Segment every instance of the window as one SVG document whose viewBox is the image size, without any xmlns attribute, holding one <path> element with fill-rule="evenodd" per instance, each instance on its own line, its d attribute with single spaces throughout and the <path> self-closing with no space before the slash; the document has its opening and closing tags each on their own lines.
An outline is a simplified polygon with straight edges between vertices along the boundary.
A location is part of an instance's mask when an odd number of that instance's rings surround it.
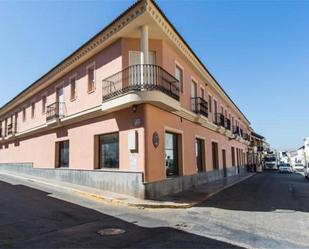
<svg viewBox="0 0 309 249">
<path fill-rule="evenodd" d="M 204 140 L 196 138 L 195 144 L 196 160 L 197 168 L 199 173 L 200 172 L 205 171 L 205 165 L 204 167 L 205 158 L 204 153 L 205 149 Z"/>
<path fill-rule="evenodd" d="M 217 108 L 217 102 L 214 98 L 213 103 L 213 108 L 214 106 L 213 115 L 213 122 L 216 122 Z"/>
<path fill-rule="evenodd" d="M 201 90 L 201 98 L 204 99 L 205 99 L 205 91 L 202 87 L 200 90 Z"/>
<path fill-rule="evenodd" d="M 76 78 L 74 75 L 71 79 L 70 77 L 70 97 L 71 101 L 75 100 L 77 96 L 76 95 Z M 89 87 L 88 90 L 89 92 Z"/>
<path fill-rule="evenodd" d="M 44 114 L 46 111 L 46 96 L 43 96 L 42 99 L 42 113 Z"/>
<path fill-rule="evenodd" d="M 232 161 L 232 166 L 236 166 L 235 163 L 235 148 L 233 147 L 231 147 L 231 151 Z"/>
<path fill-rule="evenodd" d="M 22 113 L 23 111 L 22 118 L 23 116 L 23 121 L 26 121 L 26 108 L 23 108 L 23 109 Z"/>
<path fill-rule="evenodd" d="M 31 105 L 31 118 L 34 118 L 35 116 L 35 103 L 34 101 Z"/>
<path fill-rule="evenodd" d="M 191 86 L 191 98 L 195 98 L 197 95 L 197 85 L 192 79 Z M 194 101 L 192 101 L 191 108 L 192 111 L 196 111 L 197 107 L 196 106 L 196 102 Z"/>
<path fill-rule="evenodd" d="M 89 93 L 94 91 L 95 89 L 95 67 L 96 66 L 92 65 L 87 68 L 88 84 L 88 91 Z"/>
<path fill-rule="evenodd" d="M 17 133 L 18 127 L 17 128 L 18 124 L 18 112 L 15 112 L 15 116 L 14 129 L 14 133 Z"/>
<path fill-rule="evenodd" d="M 102 168 L 119 168 L 119 133 L 117 132 L 115 133 L 105 134 L 99 136 L 99 167 Z"/>
<path fill-rule="evenodd" d="M 176 65 L 176 69 L 175 76 L 179 83 L 179 88 L 182 93 L 183 93 L 183 71 L 180 67 Z"/>
<path fill-rule="evenodd" d="M 63 141 L 56 143 L 56 146 L 58 161 L 56 166 L 58 167 L 62 167 L 66 168 L 69 167 L 69 141 Z"/>
<path fill-rule="evenodd" d="M 213 169 L 217 170 L 218 168 L 219 170 L 219 160 L 218 156 L 219 158 L 218 153 L 218 143 L 216 142 L 212 142 L 212 153 Z"/>
<path fill-rule="evenodd" d="M 179 135 L 173 133 L 167 132 L 165 134 L 165 159 L 166 175 L 167 177 L 171 177 L 178 176 L 179 174 L 179 157 L 178 140 Z"/>
<path fill-rule="evenodd" d="M 209 96 L 209 103 L 208 101 L 209 108 L 209 112 L 212 112 L 212 98 L 210 94 Z"/>
</svg>

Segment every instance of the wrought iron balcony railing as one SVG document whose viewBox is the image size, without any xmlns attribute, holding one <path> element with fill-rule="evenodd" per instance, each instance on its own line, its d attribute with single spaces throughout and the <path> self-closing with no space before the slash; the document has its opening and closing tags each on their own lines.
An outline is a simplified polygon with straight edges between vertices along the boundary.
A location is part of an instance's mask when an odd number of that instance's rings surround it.
<svg viewBox="0 0 309 249">
<path fill-rule="evenodd" d="M 214 121 L 216 125 L 223 127 L 225 127 L 225 118 L 223 114 L 221 113 L 216 113 L 215 115 L 215 119 Z"/>
<path fill-rule="evenodd" d="M 179 101 L 179 88 L 177 79 L 166 71 L 161 67 L 156 65 L 146 64 L 142 65 L 139 64 L 130 66 L 123 70 L 107 78 L 102 81 L 103 89 L 103 101 L 109 100 L 109 99 L 120 96 L 126 93 L 134 91 L 141 91 L 145 90 L 149 91 L 154 90 L 158 90 Z"/>
<path fill-rule="evenodd" d="M 243 137 L 246 141 L 250 141 L 250 135 L 246 133 L 243 133 Z"/>
<path fill-rule="evenodd" d="M 233 134 L 237 135 L 243 138 L 246 138 L 244 137 L 244 133 L 243 129 L 242 129 L 238 126 L 234 126 L 233 129 Z"/>
<path fill-rule="evenodd" d="M 240 135 L 240 128 L 237 126 L 233 126 L 233 134 L 238 135 Z"/>
<path fill-rule="evenodd" d="M 64 115 L 65 111 L 65 103 L 63 102 L 56 102 L 52 104 L 47 106 L 46 116 L 46 120 L 47 122 L 62 118 L 66 115 Z"/>
<path fill-rule="evenodd" d="M 230 119 L 226 118 L 225 121 L 225 127 L 227 130 L 231 130 L 231 123 Z"/>
<path fill-rule="evenodd" d="M 204 116 L 208 117 L 208 104 L 203 98 L 199 97 L 191 97 L 191 105 L 192 111 L 198 114 L 200 114 Z"/>
<path fill-rule="evenodd" d="M 17 125 L 14 123 L 10 123 L 12 124 L 8 124 L 7 129 L 7 136 L 14 135 L 17 131 Z"/>
</svg>

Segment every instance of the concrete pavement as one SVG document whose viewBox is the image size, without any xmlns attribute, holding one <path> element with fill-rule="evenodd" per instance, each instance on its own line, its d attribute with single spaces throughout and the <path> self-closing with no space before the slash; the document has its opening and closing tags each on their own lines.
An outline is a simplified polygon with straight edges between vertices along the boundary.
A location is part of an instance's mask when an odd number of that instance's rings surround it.
<svg viewBox="0 0 309 249">
<path fill-rule="evenodd" d="M 19 179 L 45 185 L 66 191 L 70 191 L 83 196 L 114 204 L 117 204 L 135 207 L 148 208 L 189 208 L 200 203 L 215 194 L 254 175 L 253 173 L 240 174 L 210 183 L 200 185 L 193 189 L 179 193 L 165 196 L 157 200 L 143 200 L 135 197 L 108 191 L 104 191 L 84 186 L 67 183 L 23 174 L 18 174 L 1 170 L 0 175 L 10 177 L 19 178 Z"/>
</svg>

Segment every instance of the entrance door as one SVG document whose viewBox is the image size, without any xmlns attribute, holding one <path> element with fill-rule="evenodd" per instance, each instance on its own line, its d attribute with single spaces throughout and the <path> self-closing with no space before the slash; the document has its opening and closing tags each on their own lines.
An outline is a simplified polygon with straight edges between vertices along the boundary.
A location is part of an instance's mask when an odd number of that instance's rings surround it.
<svg viewBox="0 0 309 249">
<path fill-rule="evenodd" d="M 58 114 L 60 118 L 64 116 L 64 92 L 63 87 L 59 87 L 57 90 L 57 95 L 56 106 L 58 113 Z"/>
<path fill-rule="evenodd" d="M 227 177 L 227 173 L 226 162 L 226 150 L 224 149 L 222 149 L 222 153 L 223 167 L 223 171 L 224 177 Z"/>
<path fill-rule="evenodd" d="M 59 142 L 59 159 L 58 166 L 61 167 L 69 167 L 69 141 L 61 141 L 63 142 Z"/>
<path fill-rule="evenodd" d="M 196 151 L 196 160 L 198 172 L 200 172 L 204 171 L 204 160 L 203 156 L 204 142 L 202 139 L 196 139 L 195 147 Z"/>
<path fill-rule="evenodd" d="M 178 149 L 178 135 L 176 134 L 167 132 L 166 134 L 165 132 L 165 157 L 166 175 L 167 177 L 171 177 L 178 176 L 179 174 L 179 162 L 178 158 L 179 154 Z"/>
</svg>

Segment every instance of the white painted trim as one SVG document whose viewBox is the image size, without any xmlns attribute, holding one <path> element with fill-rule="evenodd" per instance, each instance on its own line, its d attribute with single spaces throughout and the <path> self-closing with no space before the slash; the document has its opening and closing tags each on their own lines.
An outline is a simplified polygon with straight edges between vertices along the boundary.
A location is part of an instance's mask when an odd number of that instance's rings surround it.
<svg viewBox="0 0 309 249">
<path fill-rule="evenodd" d="M 190 77 L 191 81 L 192 83 L 192 81 L 196 83 L 198 86 L 199 82 L 195 77 L 191 75 Z"/>
<path fill-rule="evenodd" d="M 181 130 L 168 126 L 164 126 L 164 130 L 165 132 L 169 132 L 181 134 L 184 134 L 184 132 L 185 131 Z"/>
<path fill-rule="evenodd" d="M 184 69 L 185 71 L 184 67 L 180 64 L 183 64 L 181 63 L 175 59 L 175 69 L 177 65 L 184 73 Z"/>
<path fill-rule="evenodd" d="M 214 142 L 218 144 L 219 147 L 219 141 L 215 139 L 211 139 L 211 142 Z"/>
<path fill-rule="evenodd" d="M 195 138 L 200 139 L 206 141 L 206 138 L 203 136 L 197 135 L 196 133 Z"/>
</svg>

